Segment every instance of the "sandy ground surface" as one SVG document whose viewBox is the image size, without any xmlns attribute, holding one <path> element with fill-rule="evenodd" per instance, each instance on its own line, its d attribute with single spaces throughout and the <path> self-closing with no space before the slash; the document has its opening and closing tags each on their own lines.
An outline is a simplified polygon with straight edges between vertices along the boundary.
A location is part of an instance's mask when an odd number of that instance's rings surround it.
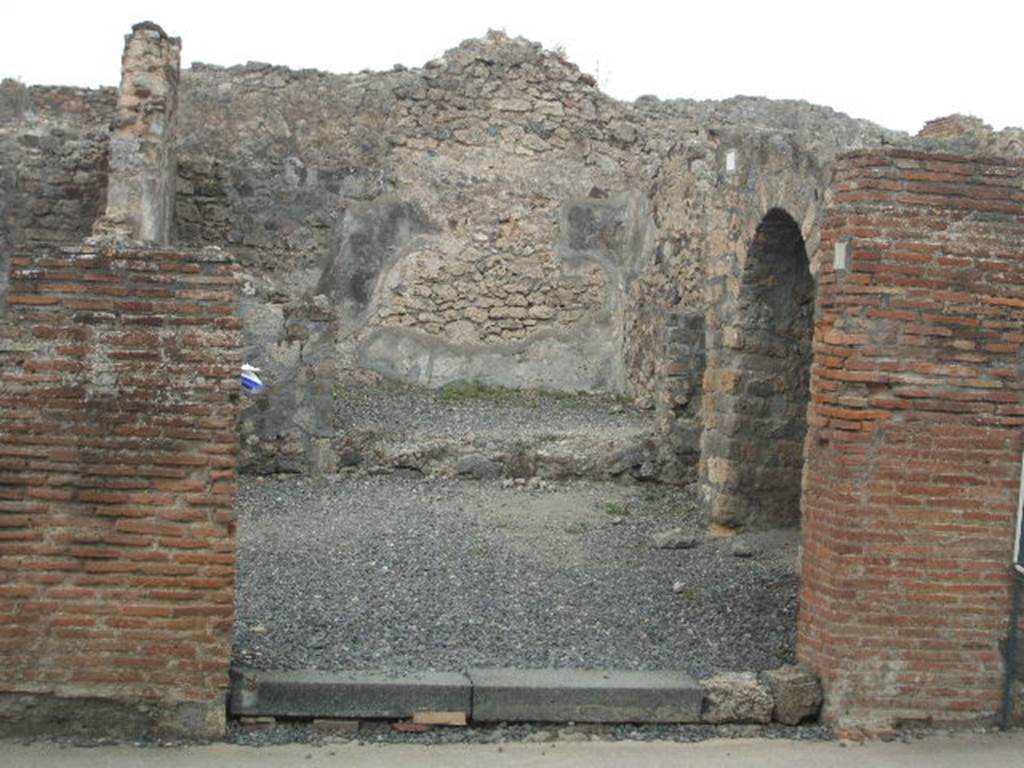
<svg viewBox="0 0 1024 768">
<path fill-rule="evenodd" d="M 411 746 L 407 745 L 328 744 L 312 747 L 300 744 L 258 748 L 220 744 L 202 747 L 152 748 L 114 747 L 74 748 L 45 743 L 30 745 L 1 743 L 5 768 L 133 768 L 140 765 L 158 768 L 281 768 L 317 766 L 376 768 L 391 766 L 434 768 L 541 766 L 548 768 L 595 768 L 627 766 L 650 768 L 740 768 L 793 768 L 828 765 L 832 768 L 959 768 L 1000 768 L 1019 764 L 1024 751 L 1024 731 L 1003 734 L 969 734 L 953 736 L 934 736 L 907 742 L 852 744 L 834 741 L 801 741 L 756 739 L 712 740 L 691 744 L 656 742 L 555 742 L 536 744 Z"/>
</svg>

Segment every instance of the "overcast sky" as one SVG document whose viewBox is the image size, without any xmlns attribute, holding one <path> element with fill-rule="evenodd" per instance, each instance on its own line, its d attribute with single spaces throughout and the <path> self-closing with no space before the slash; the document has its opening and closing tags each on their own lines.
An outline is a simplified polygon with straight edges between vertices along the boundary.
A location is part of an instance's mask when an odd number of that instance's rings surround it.
<svg viewBox="0 0 1024 768">
<path fill-rule="evenodd" d="M 925 120 L 955 112 L 977 115 L 995 127 L 1024 126 L 1023 70 L 1024 0 L 854 0 L 666 1 L 630 0 L 613 3 L 521 0 L 497 2 L 294 0 L 228 2 L 213 0 L 109 0 L 69 2 L 10 0 L 0 12 L 0 77 L 14 77 L 30 84 L 116 85 L 124 35 L 134 22 L 150 18 L 183 40 L 183 66 L 195 61 L 226 65 L 256 61 L 339 72 L 421 65 L 469 37 L 480 37 L 491 27 L 562 49 L 611 96 L 629 100 L 648 93 L 664 98 L 723 98 L 737 94 L 804 99 L 894 128 L 916 132 Z"/>
</svg>

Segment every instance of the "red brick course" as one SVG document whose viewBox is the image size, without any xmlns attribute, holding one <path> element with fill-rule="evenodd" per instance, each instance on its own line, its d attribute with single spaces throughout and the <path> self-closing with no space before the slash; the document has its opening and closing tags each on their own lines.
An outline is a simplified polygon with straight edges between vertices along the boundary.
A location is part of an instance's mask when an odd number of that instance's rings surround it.
<svg viewBox="0 0 1024 768">
<path fill-rule="evenodd" d="M 799 656 L 821 674 L 826 692 L 825 716 L 840 726 L 884 730 L 904 723 L 975 720 L 994 717 L 999 708 L 1004 665 L 999 645 L 1006 633 L 1010 603 L 1010 566 L 1024 433 L 1022 350 L 1024 340 L 1024 166 L 1004 161 L 930 155 L 903 151 L 868 151 L 845 155 L 837 164 L 818 256 L 819 282 L 802 510 L 804 539 Z M 831 261 L 836 242 L 849 238 L 852 262 L 848 271 L 836 272 Z"/>
<path fill-rule="evenodd" d="M 235 472 L 238 452 L 240 329 L 234 316 L 235 284 L 232 265 L 221 252 L 136 248 L 106 250 L 85 246 L 38 256 L 12 258 L 8 316 L 0 325 L 0 693 L 34 693 L 167 702 L 215 702 L 227 686 L 233 613 Z"/>
</svg>

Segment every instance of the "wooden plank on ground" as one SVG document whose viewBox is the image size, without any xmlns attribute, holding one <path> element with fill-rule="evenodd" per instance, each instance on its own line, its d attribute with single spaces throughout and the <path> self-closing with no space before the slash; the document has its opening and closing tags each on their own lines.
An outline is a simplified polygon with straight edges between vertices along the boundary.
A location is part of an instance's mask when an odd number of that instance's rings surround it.
<svg viewBox="0 0 1024 768">
<path fill-rule="evenodd" d="M 429 725 L 460 726 L 467 726 L 467 716 L 465 711 L 417 711 L 413 713 L 412 722 L 416 724 Z"/>
</svg>

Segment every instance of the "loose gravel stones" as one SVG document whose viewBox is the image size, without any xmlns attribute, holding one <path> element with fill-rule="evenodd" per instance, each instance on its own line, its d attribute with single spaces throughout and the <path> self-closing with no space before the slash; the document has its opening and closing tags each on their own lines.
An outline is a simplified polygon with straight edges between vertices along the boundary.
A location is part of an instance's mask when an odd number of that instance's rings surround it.
<svg viewBox="0 0 1024 768">
<path fill-rule="evenodd" d="M 730 552 L 734 557 L 741 558 L 751 558 L 754 554 L 754 549 L 750 543 L 750 542 L 743 538 L 738 537 L 730 543 Z"/>
<path fill-rule="evenodd" d="M 673 527 L 698 537 L 706 527 L 691 490 L 651 484 L 633 485 L 580 481 L 537 484 L 397 476 L 344 476 L 336 481 L 243 478 L 241 482 L 235 648 L 235 663 L 266 669 L 374 670 L 390 672 L 463 670 L 475 666 L 641 669 L 682 669 L 699 678 L 728 669 L 766 670 L 794 660 L 797 580 L 795 533 L 749 562 L 731 557 L 725 541 L 711 540 L 692 550 L 655 550 L 649 545 L 653 534 Z M 665 588 L 678 580 L 690 586 L 682 595 Z"/>
<path fill-rule="evenodd" d="M 670 530 L 656 533 L 652 537 L 653 547 L 661 549 L 687 549 L 696 546 L 698 542 L 698 538 L 682 528 L 675 528 Z"/>
</svg>

